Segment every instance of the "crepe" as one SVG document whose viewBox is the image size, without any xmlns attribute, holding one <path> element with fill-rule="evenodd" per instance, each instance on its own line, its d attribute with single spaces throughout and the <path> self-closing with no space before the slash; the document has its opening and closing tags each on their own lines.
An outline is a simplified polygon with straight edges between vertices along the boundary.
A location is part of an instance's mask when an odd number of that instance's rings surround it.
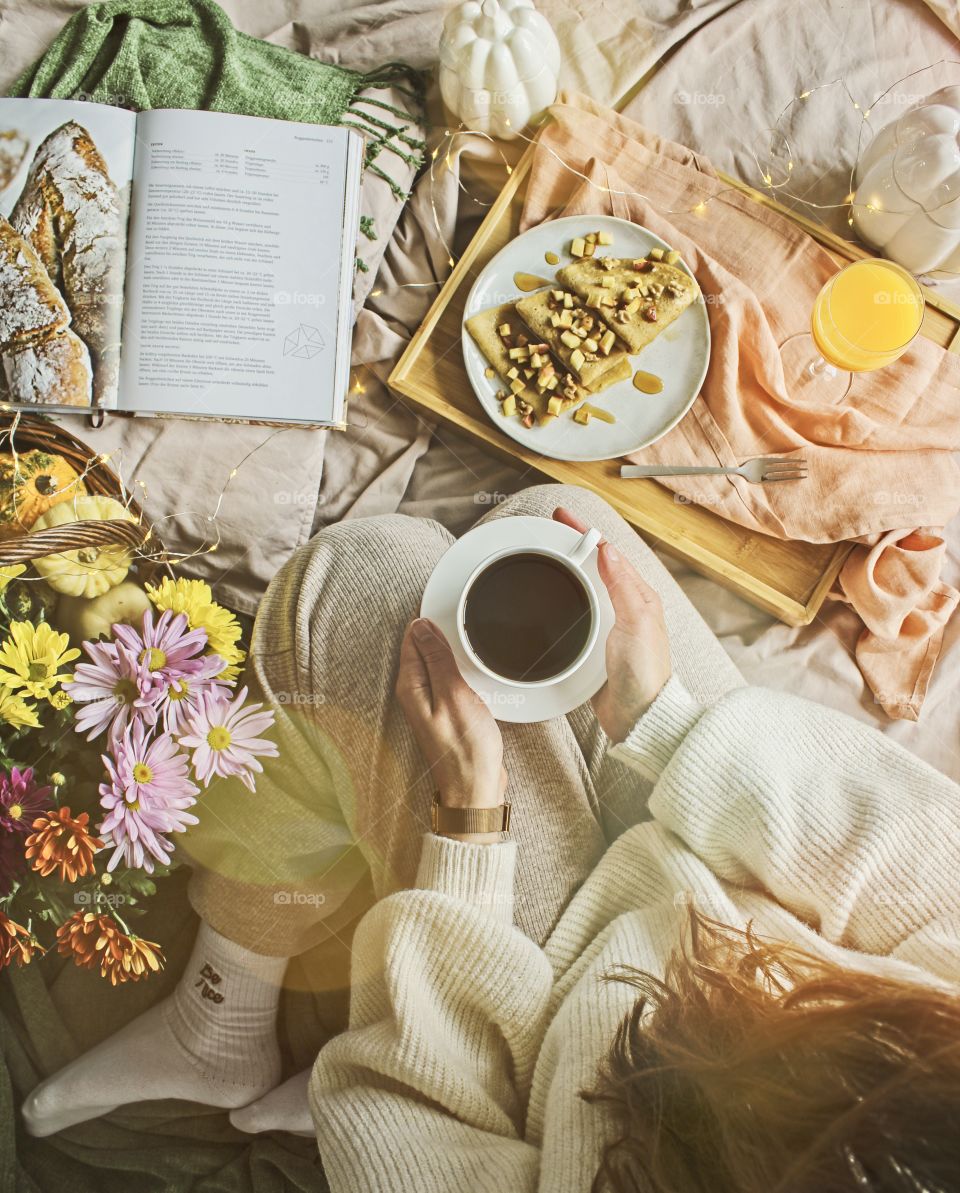
<svg viewBox="0 0 960 1193">
<path fill-rule="evenodd" d="M 517 347 L 515 337 L 524 331 L 514 303 L 506 303 L 489 308 L 466 320 L 465 326 L 484 356 L 516 400 L 517 414 L 523 419 L 528 417 L 521 404 L 528 403 L 533 418 L 527 424 L 547 425 L 559 414 L 575 408 L 588 396 L 586 389 L 577 384 L 573 376 L 560 369 L 555 370 L 559 381 L 553 389 L 541 390 L 536 383 L 539 370 L 530 378 L 524 377 L 524 363 L 510 358 L 510 349 Z M 560 400 L 557 414 L 550 412 L 548 405 L 552 397 Z M 497 330 L 504 325 L 510 326 L 512 335 L 505 338 Z M 508 375 L 512 369 L 516 369 L 519 377 L 513 379 Z"/>
<path fill-rule="evenodd" d="M 573 291 L 626 345 L 632 355 L 638 353 L 651 342 L 695 300 L 699 292 L 696 281 L 684 271 L 669 263 L 647 257 L 639 259 L 592 258 L 576 262 L 558 271 L 557 278 L 567 288 Z"/>
<path fill-rule="evenodd" d="M 613 344 L 608 353 L 584 351 L 583 341 L 578 341 L 580 353 L 587 358 L 578 363 L 574 355 L 579 349 L 563 341 L 565 332 L 568 338 L 573 334 L 570 329 L 553 325 L 554 318 L 568 310 L 570 322 L 575 323 L 587 319 L 591 334 L 599 328 L 600 335 L 605 330 L 597 321 L 597 312 L 587 310 L 571 291 L 572 306 L 563 307 L 558 290 L 541 290 L 516 301 L 516 310 L 537 339 L 546 343 L 561 362 L 577 375 L 585 388 L 591 393 L 596 393 L 613 383 L 629 377 L 631 370 L 626 351 L 621 344 Z"/>
</svg>

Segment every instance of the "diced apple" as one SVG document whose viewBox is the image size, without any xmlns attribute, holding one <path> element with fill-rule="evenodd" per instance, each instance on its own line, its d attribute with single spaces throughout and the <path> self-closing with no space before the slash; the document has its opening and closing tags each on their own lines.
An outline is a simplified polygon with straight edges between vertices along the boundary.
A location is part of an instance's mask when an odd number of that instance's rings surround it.
<svg viewBox="0 0 960 1193">
<path fill-rule="evenodd" d="M 501 407 L 501 411 L 504 416 L 509 417 L 516 415 L 517 411 L 516 398 L 511 394 L 506 397 L 503 402 Z"/>
</svg>

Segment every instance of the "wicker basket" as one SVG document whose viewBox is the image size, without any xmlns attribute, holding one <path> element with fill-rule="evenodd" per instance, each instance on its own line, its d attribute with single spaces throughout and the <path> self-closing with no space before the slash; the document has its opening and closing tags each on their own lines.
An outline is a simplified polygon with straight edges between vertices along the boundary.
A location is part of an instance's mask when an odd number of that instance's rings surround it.
<svg viewBox="0 0 960 1193">
<path fill-rule="evenodd" d="M 54 527 L 25 534 L 0 542 L 0 566 L 29 562 L 36 558 L 73 550 L 110 545 L 126 546 L 135 553 L 139 572 L 145 580 L 152 580 L 162 566 L 163 546 L 144 519 L 143 511 L 135 500 L 125 492 L 120 479 L 90 447 L 61 426 L 48 420 L 19 414 L 0 415 L 0 453 L 10 451 L 11 443 L 19 454 L 37 449 L 62 457 L 83 475 L 84 485 L 89 493 L 114 498 L 127 508 L 136 520 L 79 521 L 62 527 Z M 148 557 L 140 552 L 149 538 L 151 548 Z"/>
</svg>

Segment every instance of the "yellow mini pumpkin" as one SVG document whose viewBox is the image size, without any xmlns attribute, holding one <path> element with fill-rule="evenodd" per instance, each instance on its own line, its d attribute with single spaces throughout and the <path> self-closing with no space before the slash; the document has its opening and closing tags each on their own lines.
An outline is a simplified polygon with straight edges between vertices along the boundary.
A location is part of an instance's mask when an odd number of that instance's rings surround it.
<svg viewBox="0 0 960 1193">
<path fill-rule="evenodd" d="M 72 596 L 91 598 L 99 596 L 122 582 L 128 573 L 131 560 L 131 549 L 118 545 L 92 546 L 36 558 L 32 561 L 35 569 L 55 591 Z M 88 495 L 71 502 L 57 505 L 38 518 L 32 529 L 38 531 L 84 521 L 125 520 L 133 522 L 137 520 L 121 503 L 109 497 Z"/>
<path fill-rule="evenodd" d="M 58 629 L 67 633 L 73 643 L 110 636 L 114 624 L 121 623 L 139 626 L 142 622 L 143 614 L 152 607 L 146 592 L 132 580 L 125 580 L 99 597 L 89 598 L 60 595 L 53 620 Z"/>
<path fill-rule="evenodd" d="M 58 504 L 86 494 L 87 490 L 78 472 L 62 457 L 37 449 L 23 453 L 0 455 L 0 540 L 25 534 L 45 512 Z"/>
</svg>

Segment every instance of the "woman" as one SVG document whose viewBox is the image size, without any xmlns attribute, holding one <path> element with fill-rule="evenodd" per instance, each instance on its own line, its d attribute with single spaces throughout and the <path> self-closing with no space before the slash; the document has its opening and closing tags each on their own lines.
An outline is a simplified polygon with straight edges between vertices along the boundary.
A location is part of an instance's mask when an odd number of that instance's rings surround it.
<svg viewBox="0 0 960 1193">
<path fill-rule="evenodd" d="M 747 688 L 662 568 L 626 525 L 593 496 L 550 486 L 529 491 L 487 516 L 552 512 L 571 525 L 601 528 L 600 570 L 617 614 L 608 645 L 608 681 L 589 709 L 541 726 L 499 726 L 460 678 L 448 646 L 434 627 L 417 619 L 403 632 L 447 537 L 431 524 L 381 518 L 326 531 L 277 578 L 259 619 L 254 651 L 259 682 L 281 712 L 281 756 L 254 806 L 226 786 L 207 804 L 192 897 L 205 922 L 183 981 L 170 1000 L 36 1090 L 24 1110 L 30 1128 L 42 1134 L 129 1100 L 177 1095 L 237 1108 L 232 1120 L 248 1129 L 297 1124 L 307 1077 L 261 1097 L 276 1081 L 275 996 L 288 956 L 357 927 L 353 940 L 350 1027 L 322 1049 L 308 1084 L 312 1116 L 332 1190 L 441 1190 L 912 1190 L 954 1188 L 960 1107 L 960 1019 L 955 984 L 960 973 L 960 810 L 954 785 L 874 731 L 800 700 Z M 512 841 L 423 836 L 434 792 L 449 809 L 513 805 Z M 391 648 L 402 635 L 397 692 L 413 738 L 393 706 Z"/>
</svg>

